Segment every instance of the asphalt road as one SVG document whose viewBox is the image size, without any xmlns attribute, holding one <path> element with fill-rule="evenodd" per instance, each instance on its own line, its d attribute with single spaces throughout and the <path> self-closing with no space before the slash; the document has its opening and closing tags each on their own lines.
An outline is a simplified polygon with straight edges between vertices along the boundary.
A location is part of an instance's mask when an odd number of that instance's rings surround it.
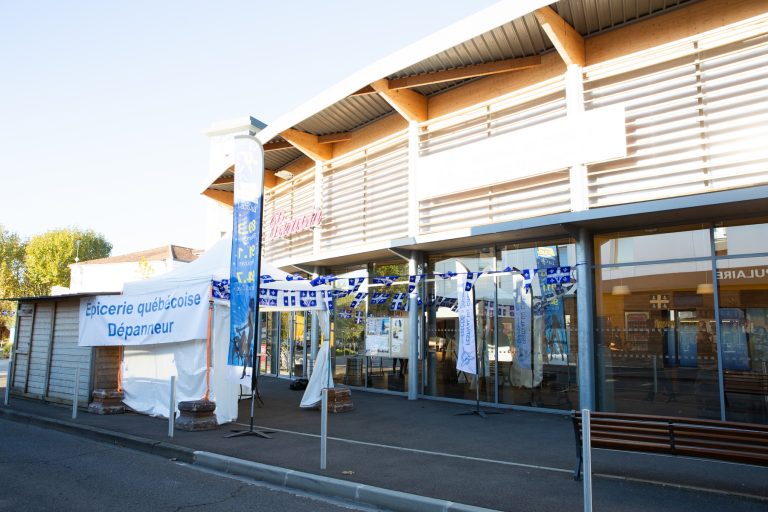
<svg viewBox="0 0 768 512">
<path fill-rule="evenodd" d="M 0 487 L 0 511 L 126 511 L 224 511 L 228 512 L 245 511 L 301 511 L 334 512 L 366 509 L 316 496 L 279 490 L 251 482 L 202 471 L 191 466 L 154 456 L 53 431 L 0 419 Z"/>
</svg>

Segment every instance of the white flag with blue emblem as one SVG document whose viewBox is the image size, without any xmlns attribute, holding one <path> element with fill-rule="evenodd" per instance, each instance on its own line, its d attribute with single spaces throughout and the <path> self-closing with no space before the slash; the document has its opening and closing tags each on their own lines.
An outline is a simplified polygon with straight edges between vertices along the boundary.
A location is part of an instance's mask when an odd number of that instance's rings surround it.
<svg viewBox="0 0 768 512">
<path fill-rule="evenodd" d="M 475 327 L 474 295 L 471 283 L 467 283 L 468 270 L 458 261 L 456 261 L 456 267 L 459 277 L 457 284 L 459 325 L 458 334 L 457 370 L 474 375 L 477 371 L 476 336 Z"/>
</svg>

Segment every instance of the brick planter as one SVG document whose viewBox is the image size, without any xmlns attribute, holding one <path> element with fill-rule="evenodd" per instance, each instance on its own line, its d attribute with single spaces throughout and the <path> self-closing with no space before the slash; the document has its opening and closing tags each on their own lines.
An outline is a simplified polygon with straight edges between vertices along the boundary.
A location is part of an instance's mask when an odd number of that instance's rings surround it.
<svg viewBox="0 0 768 512">
<path fill-rule="evenodd" d="M 204 400 L 197 400 L 195 401 L 183 401 L 178 404 L 180 415 L 175 421 L 175 427 L 181 430 L 192 431 L 200 431 L 216 429 L 218 427 L 214 413 L 216 407 L 215 402 Z"/>
<path fill-rule="evenodd" d="M 123 392 L 112 389 L 98 389 L 93 391 L 92 396 L 93 400 L 88 406 L 88 412 L 95 414 L 99 414 L 103 415 L 108 414 L 121 414 L 125 412 L 125 407 L 122 402 L 124 396 Z"/>
</svg>

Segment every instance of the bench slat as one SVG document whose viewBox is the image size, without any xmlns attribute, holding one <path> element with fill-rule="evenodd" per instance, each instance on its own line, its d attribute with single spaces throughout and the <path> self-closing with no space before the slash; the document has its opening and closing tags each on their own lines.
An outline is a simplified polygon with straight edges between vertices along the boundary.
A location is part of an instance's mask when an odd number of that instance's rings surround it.
<svg viewBox="0 0 768 512">
<path fill-rule="evenodd" d="M 591 412 L 590 417 L 590 426 L 592 447 L 615 450 L 645 452 L 679 455 L 768 466 L 768 425 L 763 425 L 713 420 L 617 413 Z M 573 477 L 579 479 L 581 464 L 582 423 L 580 411 L 573 411 L 572 418 L 577 447 L 577 466 Z"/>
</svg>

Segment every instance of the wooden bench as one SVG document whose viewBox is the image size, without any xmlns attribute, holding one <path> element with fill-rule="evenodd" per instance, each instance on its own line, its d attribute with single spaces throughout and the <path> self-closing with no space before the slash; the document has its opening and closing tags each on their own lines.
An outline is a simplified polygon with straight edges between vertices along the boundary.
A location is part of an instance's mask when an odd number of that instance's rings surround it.
<svg viewBox="0 0 768 512">
<path fill-rule="evenodd" d="M 755 395 L 768 397 L 768 374 L 745 372 L 726 371 L 724 374 L 724 387 L 726 393 L 733 393 Z"/>
<path fill-rule="evenodd" d="M 648 415 L 596 412 L 590 413 L 591 448 L 676 455 L 768 466 L 768 425 Z M 572 416 L 577 454 L 577 463 L 573 479 L 580 479 L 582 460 L 582 419 L 580 411 L 573 411 Z"/>
</svg>

